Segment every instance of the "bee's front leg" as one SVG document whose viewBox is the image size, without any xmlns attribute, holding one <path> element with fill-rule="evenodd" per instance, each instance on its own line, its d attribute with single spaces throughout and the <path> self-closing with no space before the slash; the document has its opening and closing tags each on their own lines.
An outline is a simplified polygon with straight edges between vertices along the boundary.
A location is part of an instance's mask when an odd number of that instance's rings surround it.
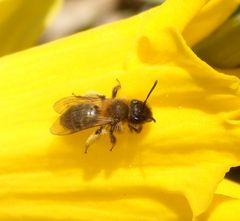
<svg viewBox="0 0 240 221">
<path fill-rule="evenodd" d="M 135 127 L 130 124 L 128 124 L 128 126 L 131 132 L 133 131 L 137 133 L 140 133 L 142 130 L 142 125 L 141 125 L 137 127 Z"/>
</svg>

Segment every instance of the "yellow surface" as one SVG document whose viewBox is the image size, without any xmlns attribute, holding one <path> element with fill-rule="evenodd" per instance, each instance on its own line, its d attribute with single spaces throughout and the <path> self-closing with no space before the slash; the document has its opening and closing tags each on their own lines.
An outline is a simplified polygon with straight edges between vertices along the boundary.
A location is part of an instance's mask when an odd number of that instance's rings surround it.
<svg viewBox="0 0 240 221">
<path fill-rule="evenodd" d="M 55 42 L 1 58 L 0 63 L 1 82 L 0 123 L 0 171 L 0 220 L 130 220 L 181 220 L 188 221 L 205 211 L 210 204 L 217 186 L 231 166 L 239 165 L 239 156 L 240 133 L 239 122 L 240 117 L 239 78 L 223 74 L 213 69 L 196 57 L 186 44 L 181 34 L 184 29 L 198 13 L 207 1 L 201 0 L 169 0 L 162 5 L 137 16 L 74 35 Z M 130 134 L 127 129 L 124 133 L 117 136 L 118 141 L 114 150 L 109 152 L 110 144 L 108 136 L 104 136 L 90 148 L 88 154 L 84 154 L 84 142 L 93 130 L 87 130 L 70 136 L 60 137 L 50 134 L 49 129 L 58 116 L 51 106 L 58 100 L 73 93 L 82 94 L 93 90 L 110 97 L 112 87 L 116 84 L 116 77 L 121 81 L 122 88 L 119 92 L 119 97 L 144 100 L 154 81 L 158 80 L 158 84 L 147 104 L 152 107 L 153 115 L 157 122 L 144 125 L 142 134 Z"/>
<path fill-rule="evenodd" d="M 223 221 L 227 220 L 232 221 L 236 221 L 240 220 L 240 215 L 238 211 L 239 211 L 240 207 L 240 185 L 231 181 L 227 180 L 223 180 L 219 185 L 217 189 L 213 199 L 207 211 L 206 211 L 197 218 L 196 221 Z"/>
</svg>

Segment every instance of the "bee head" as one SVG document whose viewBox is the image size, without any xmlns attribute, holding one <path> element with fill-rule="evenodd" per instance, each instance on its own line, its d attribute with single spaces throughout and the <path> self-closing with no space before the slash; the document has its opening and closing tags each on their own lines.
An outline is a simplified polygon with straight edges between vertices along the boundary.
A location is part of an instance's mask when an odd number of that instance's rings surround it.
<svg viewBox="0 0 240 221">
<path fill-rule="evenodd" d="M 155 122 L 157 121 L 153 118 L 152 113 L 150 109 L 146 104 L 147 101 L 152 92 L 156 86 L 158 82 L 159 81 L 155 81 L 155 82 L 148 94 L 144 102 L 134 99 L 135 100 L 131 100 L 130 107 L 129 115 L 129 119 L 130 123 L 137 124 L 141 124 L 147 122 L 151 122 L 151 121 Z"/>
<path fill-rule="evenodd" d="M 130 107 L 129 118 L 129 122 L 133 124 L 141 124 L 146 122 L 150 122 L 152 121 L 156 122 L 154 118 L 152 117 L 152 113 L 150 109 L 144 102 L 137 100 L 131 100 Z"/>
</svg>

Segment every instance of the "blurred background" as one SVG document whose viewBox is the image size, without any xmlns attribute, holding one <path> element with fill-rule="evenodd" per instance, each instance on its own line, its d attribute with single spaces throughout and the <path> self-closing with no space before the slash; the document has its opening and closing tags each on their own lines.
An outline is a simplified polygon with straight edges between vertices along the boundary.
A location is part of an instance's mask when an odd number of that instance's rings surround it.
<svg viewBox="0 0 240 221">
<path fill-rule="evenodd" d="M 107 23 L 128 17 L 150 8 L 160 4 L 165 0 L 65 0 L 62 8 L 53 22 L 43 34 L 41 38 L 39 44 L 44 43 L 84 30 L 103 24 Z"/>
<path fill-rule="evenodd" d="M 45 31 L 37 44 L 42 44 L 51 41 L 91 28 L 135 15 L 152 7 L 162 4 L 165 0 L 64 0 L 61 9 L 50 25 Z M 192 49 L 199 57 L 210 65 L 217 68 L 236 68 L 240 67 L 240 58 L 239 54 L 240 48 L 239 40 L 240 34 L 240 6 L 231 17 L 223 23 L 221 27 L 201 42 L 195 45 Z"/>
</svg>

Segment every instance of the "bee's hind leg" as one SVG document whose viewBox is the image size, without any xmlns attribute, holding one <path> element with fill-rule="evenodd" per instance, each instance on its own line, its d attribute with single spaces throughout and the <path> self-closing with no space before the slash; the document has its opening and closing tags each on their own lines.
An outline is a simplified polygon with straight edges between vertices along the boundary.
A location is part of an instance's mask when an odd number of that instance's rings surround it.
<svg viewBox="0 0 240 221">
<path fill-rule="evenodd" d="M 113 89 L 112 92 L 112 98 L 115 98 L 119 89 L 121 88 L 121 84 L 119 80 L 117 79 L 116 79 L 118 83 Z"/>
<path fill-rule="evenodd" d="M 116 128 L 116 125 L 112 125 L 109 133 L 110 139 L 112 146 L 110 150 L 111 151 L 112 151 L 116 143 L 116 138 L 114 134 L 113 134 Z"/>
<path fill-rule="evenodd" d="M 99 128 L 95 131 L 95 132 L 90 135 L 86 141 L 85 148 L 85 152 L 83 153 L 87 153 L 88 149 L 90 146 L 91 145 L 99 138 L 103 131 L 104 127 L 103 126 Z"/>
</svg>

